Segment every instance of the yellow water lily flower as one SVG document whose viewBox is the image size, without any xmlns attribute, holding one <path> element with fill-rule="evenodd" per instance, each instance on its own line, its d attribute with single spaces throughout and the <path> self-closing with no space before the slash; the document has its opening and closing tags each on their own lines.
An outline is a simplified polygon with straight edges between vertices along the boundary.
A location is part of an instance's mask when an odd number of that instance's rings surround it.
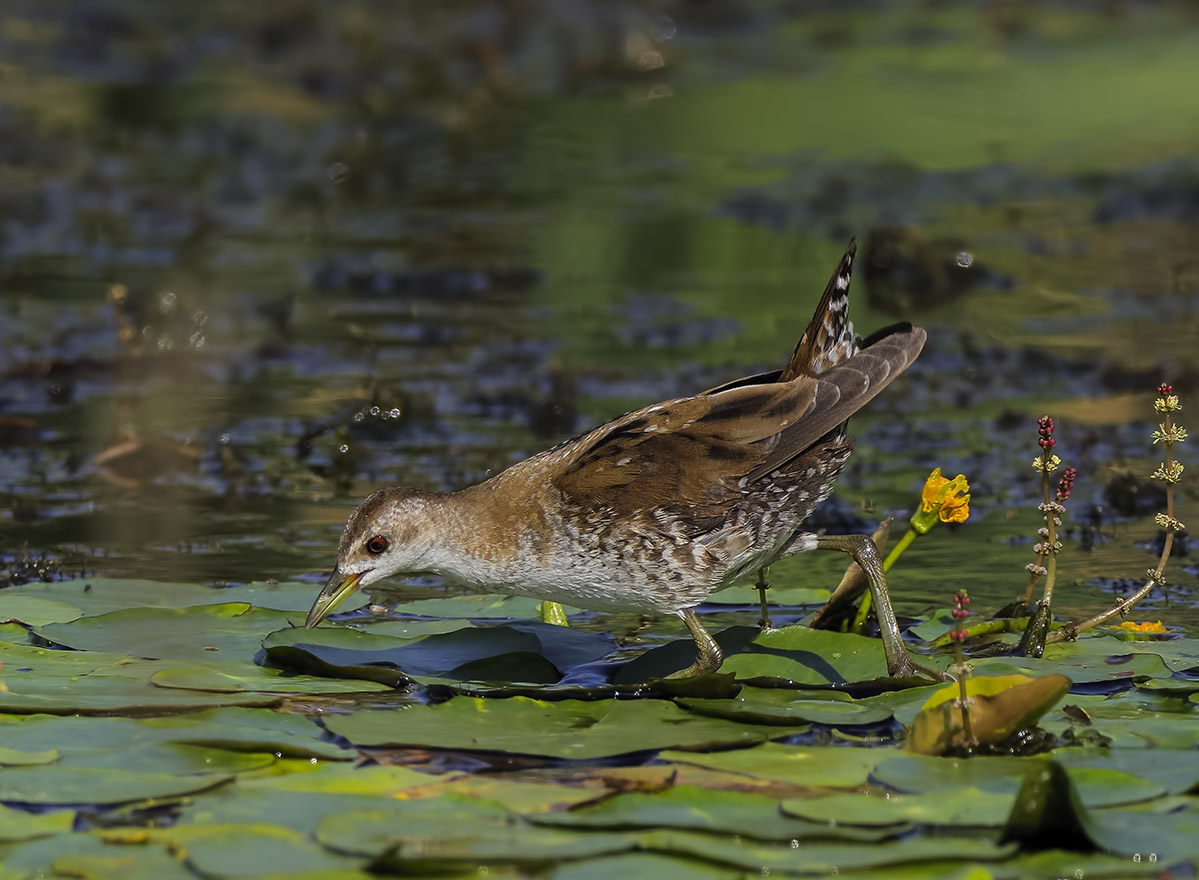
<svg viewBox="0 0 1199 880">
<path fill-rule="evenodd" d="M 1131 632 L 1148 633 L 1164 633 L 1169 632 L 1160 620 L 1153 622 L 1146 621 L 1139 623 L 1131 621 L 1127 621 L 1120 624 L 1117 628 Z"/>
<path fill-rule="evenodd" d="M 937 521 L 958 523 L 966 521 L 969 515 L 970 488 L 965 476 L 960 474 L 951 480 L 942 476 L 939 468 L 935 468 L 928 477 L 922 491 L 921 509 L 911 516 L 911 526 L 921 534 L 926 534 Z"/>
</svg>

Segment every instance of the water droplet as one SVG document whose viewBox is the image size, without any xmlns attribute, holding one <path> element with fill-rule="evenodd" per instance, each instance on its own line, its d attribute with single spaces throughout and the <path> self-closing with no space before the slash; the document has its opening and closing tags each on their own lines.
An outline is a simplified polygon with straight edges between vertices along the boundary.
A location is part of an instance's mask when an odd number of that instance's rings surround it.
<svg viewBox="0 0 1199 880">
<path fill-rule="evenodd" d="M 177 300 L 176 294 L 170 291 L 166 291 L 160 296 L 159 305 L 162 314 L 169 314 L 175 307 Z"/>
<path fill-rule="evenodd" d="M 335 184 L 339 184 L 343 182 L 348 172 L 348 167 L 343 163 L 339 162 L 335 162 L 328 167 L 327 174 L 330 181 Z"/>
<path fill-rule="evenodd" d="M 962 268 L 969 268 L 973 262 L 973 255 L 967 251 L 961 251 L 956 254 L 956 264 Z"/>
<path fill-rule="evenodd" d="M 343 454 L 348 452 L 349 448 L 348 444 L 343 444 L 338 447 L 338 451 Z"/>
</svg>

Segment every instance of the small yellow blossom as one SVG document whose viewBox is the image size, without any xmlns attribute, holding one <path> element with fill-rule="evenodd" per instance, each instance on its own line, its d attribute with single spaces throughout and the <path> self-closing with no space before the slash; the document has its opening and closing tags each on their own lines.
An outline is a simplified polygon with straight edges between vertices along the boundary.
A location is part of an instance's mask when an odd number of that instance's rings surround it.
<svg viewBox="0 0 1199 880">
<path fill-rule="evenodd" d="M 920 510 L 913 514 L 911 521 L 912 528 L 920 534 L 926 534 L 937 521 L 946 522 L 965 522 L 969 515 L 969 485 L 964 475 L 959 475 L 951 480 L 942 476 L 939 468 L 935 468 L 929 476 L 922 491 L 922 501 Z"/>
<path fill-rule="evenodd" d="M 1154 431 L 1152 436 L 1154 445 L 1161 442 L 1170 443 L 1180 443 L 1185 441 L 1188 436 L 1187 430 L 1183 427 L 1167 423 L 1163 423 Z"/>
<path fill-rule="evenodd" d="M 1126 631 L 1142 633 L 1164 633 L 1169 632 L 1160 620 L 1153 622 L 1143 622 L 1139 623 L 1131 621 L 1127 621 L 1120 624 L 1117 628 Z"/>
<path fill-rule="evenodd" d="M 1060 457 L 1056 455 L 1051 455 L 1047 461 L 1041 455 L 1033 459 L 1032 463 L 1032 467 L 1037 470 L 1047 473 L 1054 471 L 1061 463 Z"/>
<path fill-rule="evenodd" d="M 1185 468 L 1180 462 L 1174 461 L 1169 462 L 1160 464 L 1157 470 L 1150 476 L 1154 479 L 1158 479 L 1170 484 L 1178 483 Z"/>
<path fill-rule="evenodd" d="M 1160 512 L 1155 515 L 1155 522 L 1159 527 L 1173 531 L 1178 532 L 1185 530 L 1185 524 L 1175 518 Z"/>
<path fill-rule="evenodd" d="M 1154 406 L 1157 411 L 1163 413 L 1172 412 L 1182 409 L 1178 395 L 1168 394 L 1154 401 Z"/>
</svg>

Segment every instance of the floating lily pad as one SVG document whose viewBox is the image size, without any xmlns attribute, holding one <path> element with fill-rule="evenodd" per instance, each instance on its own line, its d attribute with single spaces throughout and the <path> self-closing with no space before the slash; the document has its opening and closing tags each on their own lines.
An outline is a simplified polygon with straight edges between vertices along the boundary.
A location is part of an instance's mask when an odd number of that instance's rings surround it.
<svg viewBox="0 0 1199 880">
<path fill-rule="evenodd" d="M 232 705 L 257 705 L 252 694 L 264 699 L 266 695 L 298 694 L 307 695 L 361 693 L 393 690 L 389 684 L 372 680 L 343 680 L 301 675 L 285 675 L 278 670 L 259 667 L 247 663 L 195 662 L 186 666 L 173 665 L 179 661 L 154 661 L 160 665 L 150 678 L 151 683 L 166 693 L 178 690 L 210 694 L 213 703 L 226 703 Z M 199 694 L 179 698 L 180 702 L 195 699 Z"/>
<path fill-rule="evenodd" d="M 166 847 L 146 840 L 144 834 L 140 840 L 124 843 L 109 841 L 96 832 L 58 834 L 11 846 L 0 846 L 0 866 L 14 873 L 10 876 L 24 880 L 31 877 L 49 876 L 83 877 L 93 880 L 195 880 L 195 875 L 178 859 L 169 853 Z"/>
<path fill-rule="evenodd" d="M 575 832 L 528 825 L 501 806 L 450 795 L 432 800 L 398 801 L 372 810 L 332 816 L 322 822 L 315 837 L 323 845 L 337 852 L 377 857 L 371 868 L 386 873 L 397 871 L 412 873 L 420 867 L 465 865 L 478 862 L 537 863 L 561 859 L 570 860 L 632 850 L 637 842 L 626 835 Z"/>
<path fill-rule="evenodd" d="M 63 603 L 79 609 L 80 615 L 95 616 L 119 610 L 142 608 L 180 608 L 213 604 L 247 602 L 257 607 L 297 613 L 296 623 L 302 624 L 302 613 L 307 611 L 314 597 L 314 585 L 298 583 L 256 583 L 241 587 L 215 588 L 200 585 L 117 578 L 83 578 L 47 583 L 32 583 L 6 588 L 1 594 L 6 602 L 23 596 Z"/>
<path fill-rule="evenodd" d="M 197 772 L 221 757 L 207 756 L 201 746 L 233 753 L 257 753 L 274 761 L 274 756 L 317 757 L 345 760 L 355 756 L 355 752 L 322 740 L 323 730 L 305 717 L 255 709 L 229 708 L 143 719 L 66 717 L 43 715 L 21 716 L 0 716 L 0 736 L 20 749 L 48 742 L 58 743 L 57 758 L 63 766 L 111 766 L 108 755 L 117 755 L 129 769 L 145 769 L 139 765 L 146 753 L 168 745 L 177 747 L 182 761 L 176 772 Z M 189 755 L 202 763 L 195 767 Z"/>
<path fill-rule="evenodd" d="M 835 794 L 817 797 L 790 799 L 782 803 L 784 813 L 813 821 L 826 821 L 836 826 L 906 826 L 913 823 L 942 827 L 963 826 L 997 827 L 1003 825 L 1014 803 L 1014 794 L 985 791 L 967 786 L 956 789 L 919 795 L 880 795 L 876 793 Z"/>
<path fill-rule="evenodd" d="M 23 751 L 5 746 L 0 746 L 0 766 L 21 766 L 53 763 L 61 755 L 57 749 L 53 749 L 41 751 Z M 0 734 L 8 733 L 10 729 L 6 727 L 0 727 Z"/>
<path fill-rule="evenodd" d="M 577 759 L 589 759 L 664 748 L 694 748 L 753 744 L 789 732 L 783 727 L 742 724 L 695 715 L 664 701 L 565 701 L 550 703 L 519 697 L 502 700 L 459 697 L 438 706 L 410 706 L 398 711 L 383 712 L 360 710 L 348 715 L 326 717 L 325 726 L 359 746 L 409 746 L 506 752 Z"/>
<path fill-rule="evenodd" d="M 258 653 L 263 635 L 288 624 L 289 615 L 284 612 L 253 608 L 249 603 L 224 603 L 183 608 L 146 608 L 124 609 L 65 623 L 52 623 L 37 627 L 35 633 L 51 642 L 79 650 L 127 654 L 148 659 L 198 659 L 228 657 L 250 660 Z"/>
<path fill-rule="evenodd" d="M 386 765 L 368 765 L 364 766 L 292 761 L 281 761 L 279 765 L 281 772 L 277 774 L 266 774 L 239 778 L 239 789 L 335 795 L 344 794 L 381 796 L 390 799 L 415 789 L 462 778 L 465 774 L 421 772 L 400 766 Z"/>
<path fill-rule="evenodd" d="M 611 636 L 533 622 L 487 627 L 468 627 L 412 641 L 401 641 L 371 634 L 358 645 L 350 636 L 337 636 L 335 644 L 315 644 L 301 631 L 285 631 L 273 634 L 265 641 L 267 661 L 284 668 L 379 680 L 393 670 L 420 677 L 454 680 L 558 682 L 568 668 L 607 657 L 615 647 Z"/>
<path fill-rule="evenodd" d="M 832 699 L 822 698 L 829 693 L 809 692 L 813 698 L 803 698 L 795 690 L 746 688 L 735 698 L 728 700 L 682 698 L 676 701 L 678 705 L 700 714 L 759 724 L 777 724 L 794 725 L 806 722 L 822 724 L 834 727 L 873 724 L 892 718 L 892 712 L 880 706 L 861 705 L 851 700 L 848 695 L 838 694 Z"/>
<path fill-rule="evenodd" d="M 796 819 L 780 813 L 778 799 L 766 795 L 731 791 L 718 791 L 681 784 L 661 793 L 627 793 L 574 810 L 529 817 L 534 823 L 547 826 L 615 830 L 670 828 L 746 836 L 762 840 L 781 840 L 812 839 L 857 841 L 878 840 L 896 833 L 894 827 L 880 834 L 852 827 L 837 828 L 822 819 Z"/>
<path fill-rule="evenodd" d="M 989 756 L 960 759 L 917 756 L 895 756 L 883 760 L 872 774 L 872 780 L 903 792 L 935 792 L 973 785 L 983 791 L 1008 793 L 1018 791 L 1030 769 L 1031 760 L 1017 757 Z M 1163 796 L 1167 793 L 1164 786 L 1131 774 L 1108 768 L 1081 767 L 1067 771 L 1084 804 L 1097 807 L 1133 803 Z"/>
<path fill-rule="evenodd" d="M 1084 768 L 1114 770 L 1126 773 L 1161 786 L 1171 794 L 1199 791 L 1199 750 L 1191 749 L 1142 748 L 1132 749 L 1098 749 L 1062 748 L 1051 753 L 1053 759 L 1067 769 Z"/>
<path fill-rule="evenodd" d="M 553 880 L 610 880 L 614 878 L 653 878 L 657 880 L 742 880 L 744 874 L 737 870 L 692 859 L 675 858 L 653 853 L 629 853 L 590 859 L 561 865 L 553 871 Z"/>
<path fill-rule="evenodd" d="M 451 795 L 468 797 L 502 805 L 517 814 L 538 814 L 564 810 L 606 796 L 604 791 L 593 788 L 581 788 L 560 784 L 525 781 L 512 781 L 499 777 L 474 775 L 435 781 L 407 790 L 410 797 L 434 798 Z"/>
<path fill-rule="evenodd" d="M 230 878 L 259 878 L 271 873 L 294 877 L 310 871 L 348 870 L 361 863 L 330 852 L 312 842 L 307 834 L 277 825 L 259 822 L 231 825 L 180 825 L 154 834 L 185 854 L 186 861 L 200 876 Z"/>
<path fill-rule="evenodd" d="M 214 705 L 275 705 L 280 699 L 274 695 L 248 692 L 231 694 L 178 692 L 154 687 L 150 680 L 157 672 L 170 668 L 167 662 L 133 659 L 127 656 L 96 652 L 57 651 L 29 646 L 7 646 L 4 651 L 4 690 L 0 690 L 0 712 L 46 712 L 59 714 L 128 712 L 135 713 L 191 709 Z M 315 682 L 314 691 L 323 686 Z"/>
<path fill-rule="evenodd" d="M 168 797 L 205 791 L 233 781 L 232 775 L 218 773 L 190 775 L 131 771 L 126 768 L 80 767 L 70 768 L 49 766 L 10 768 L 0 773 L 0 802 L 48 805 L 93 803 L 110 804 Z"/>
<path fill-rule="evenodd" d="M 67 810 L 32 813 L 24 810 L 14 809 L 0 804 L 0 843 L 35 839 L 69 831 L 74 823 L 75 815 L 73 811 Z"/>
<path fill-rule="evenodd" d="M 985 839 L 941 839 L 912 837 L 869 845 L 800 841 L 797 847 L 788 843 L 770 844 L 743 838 L 739 840 L 689 832 L 664 830 L 642 834 L 639 839 L 642 848 L 656 852 L 688 855 L 741 868 L 759 874 L 762 870 L 811 874 L 840 874 L 854 870 L 949 860 L 967 860 L 971 862 L 996 861 L 1016 851 L 1014 846 L 998 846 Z"/>
<path fill-rule="evenodd" d="M 753 748 L 704 754 L 667 751 L 658 756 L 663 760 L 690 764 L 767 780 L 775 780 L 801 786 L 820 787 L 854 788 L 867 782 L 874 767 L 885 756 L 874 750 L 808 746 L 789 746 L 772 743 L 766 743 Z"/>
<path fill-rule="evenodd" d="M 787 679 L 799 683 L 818 684 L 863 681 L 887 676 L 887 668 L 880 640 L 849 634 L 816 630 L 797 625 L 760 634 L 747 652 L 727 658 L 721 670 L 736 672 L 739 678 L 752 679 L 758 676 Z"/>
<path fill-rule="evenodd" d="M 67 621 L 78 618 L 81 614 L 80 608 L 76 605 L 66 602 L 33 595 L 17 593 L 13 587 L 0 591 L 0 621 L 16 621 L 34 627 L 54 622 Z"/>
</svg>

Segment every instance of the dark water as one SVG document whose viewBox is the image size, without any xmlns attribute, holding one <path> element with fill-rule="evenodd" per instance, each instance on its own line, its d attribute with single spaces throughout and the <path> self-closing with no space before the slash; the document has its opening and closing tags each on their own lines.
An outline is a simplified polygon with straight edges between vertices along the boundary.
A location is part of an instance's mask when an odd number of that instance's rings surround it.
<svg viewBox="0 0 1199 880">
<path fill-rule="evenodd" d="M 930 330 L 926 355 L 853 425 L 860 448 L 821 524 L 867 530 L 886 512 L 906 517 L 930 468 L 966 474 L 974 487 L 971 522 L 918 543 L 892 578 L 912 612 L 943 603 L 960 585 L 1002 601 L 1023 586 L 1035 526 L 1035 417 L 1056 415 L 1060 454 L 1080 469 L 1062 567 L 1067 607 L 1105 606 L 1152 563 L 1152 387 L 1173 380 L 1189 408 L 1199 340 L 1199 117 L 1195 14 L 1182 4 L 864 4 L 740 3 L 175 4 L 7 2 L 0 28 L 0 583 L 98 572 L 211 583 L 318 577 L 331 566 L 338 532 L 351 505 L 380 484 L 458 488 L 631 407 L 689 392 L 780 362 L 794 344 L 847 238 L 863 246 L 853 314 L 860 332 L 906 317 Z M 1196 567 L 1187 556 L 1173 562 L 1172 592 L 1147 612 L 1177 622 L 1194 618 Z M 772 573 L 777 581 L 835 582 L 840 560 L 791 561 Z"/>
</svg>

